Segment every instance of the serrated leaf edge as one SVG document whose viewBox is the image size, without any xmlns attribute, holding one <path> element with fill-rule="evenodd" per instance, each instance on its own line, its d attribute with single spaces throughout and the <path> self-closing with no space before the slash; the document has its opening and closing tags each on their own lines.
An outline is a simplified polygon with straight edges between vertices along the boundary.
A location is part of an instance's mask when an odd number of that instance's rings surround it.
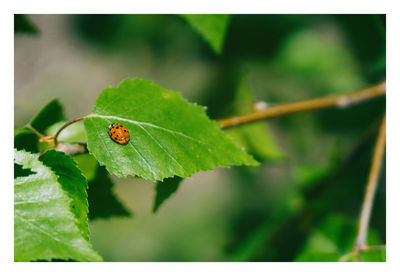
<svg viewBox="0 0 400 276">
<path fill-rule="evenodd" d="M 44 168 L 48 169 L 46 173 L 49 173 L 51 177 L 55 178 L 58 185 L 60 189 L 66 196 L 65 200 L 67 201 L 69 208 L 69 212 L 75 227 L 82 236 L 82 238 L 88 243 L 88 247 L 92 250 L 94 255 L 97 255 L 98 261 L 102 261 L 102 257 L 94 250 L 91 243 L 85 239 L 84 239 L 83 234 L 77 225 L 77 221 L 78 221 L 71 211 L 71 202 L 72 200 L 67 194 L 62 187 L 58 180 L 59 176 L 53 172 L 50 168 L 37 158 L 35 161 L 40 163 Z M 30 169 L 36 172 L 36 174 L 27 176 L 17 177 L 14 181 L 28 180 L 29 179 L 40 176 L 40 168 L 39 170 L 31 168 L 27 168 L 24 164 L 19 163 L 14 157 L 14 162 L 20 165 L 26 169 Z M 59 239 L 54 237 L 46 231 L 35 225 L 34 224 L 35 228 L 41 229 L 38 231 L 44 232 L 55 240 L 64 244 L 69 245 L 69 244 Z M 33 155 L 37 156 L 40 154 L 35 154 L 28 152 L 24 150 L 20 150 L 14 149 L 14 155 L 20 152 L 25 153 L 29 155 Z M 14 213 L 14 217 L 15 216 L 19 217 L 25 221 L 27 220 Z M 46 260 L 50 260 L 53 258 L 43 259 Z M 38 260 L 33 258 L 31 261 Z M 22 183 L 17 185 L 24 184 Z"/>
</svg>

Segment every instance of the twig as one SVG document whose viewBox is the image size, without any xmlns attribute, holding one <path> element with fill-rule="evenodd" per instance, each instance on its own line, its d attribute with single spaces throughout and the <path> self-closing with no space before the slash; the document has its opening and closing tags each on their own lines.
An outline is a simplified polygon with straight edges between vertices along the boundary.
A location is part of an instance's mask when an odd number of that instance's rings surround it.
<svg viewBox="0 0 400 276">
<path fill-rule="evenodd" d="M 381 245 L 367 246 L 365 247 L 364 251 L 370 251 L 377 250 L 386 249 L 386 245 L 384 244 L 385 245 Z"/>
<path fill-rule="evenodd" d="M 35 134 L 40 138 L 44 137 L 44 135 L 42 134 L 34 128 L 29 124 L 27 124 L 26 127 L 28 128 Z"/>
<path fill-rule="evenodd" d="M 352 93 L 339 95 L 330 97 L 326 97 L 290 103 L 280 104 L 273 106 L 269 106 L 267 105 L 262 108 L 257 108 L 251 113 L 218 120 L 216 121 L 223 129 L 233 127 L 260 120 L 296 112 L 311 110 L 335 106 L 338 107 L 346 107 L 352 104 L 364 101 L 376 97 L 384 95 L 386 92 L 386 83 L 383 82 L 378 84 Z M 84 120 L 85 116 L 74 119 L 68 122 L 59 129 L 55 136 L 45 137 L 46 142 L 52 143 L 56 148 L 58 145 L 57 138 L 61 131 L 68 126 L 78 121 Z"/>
<path fill-rule="evenodd" d="M 372 162 L 367 183 L 366 190 L 363 201 L 360 216 L 357 235 L 354 248 L 354 251 L 356 255 L 356 260 L 359 260 L 360 251 L 364 251 L 367 247 L 366 242 L 369 222 L 375 194 L 378 183 L 379 176 L 381 169 L 385 149 L 386 131 L 386 114 L 382 121 L 378 136 L 374 150 Z"/>
<path fill-rule="evenodd" d="M 79 121 L 83 120 L 86 117 L 84 116 L 77 118 L 70 121 L 64 124 L 57 132 L 54 136 L 54 143 L 56 147 L 58 145 L 57 138 L 59 134 L 60 134 L 63 129 L 72 124 Z"/>
<path fill-rule="evenodd" d="M 273 106 L 267 106 L 265 109 L 256 111 L 251 113 L 218 120 L 217 123 L 223 128 L 228 128 L 260 120 L 296 112 L 319 109 L 329 107 L 339 107 L 343 108 L 355 103 L 361 102 L 373 98 L 384 95 L 386 92 L 386 83 L 383 82 L 378 84 L 352 93 L 320 98 L 313 99 L 284 104 L 280 104 Z"/>
<path fill-rule="evenodd" d="M 70 156 L 86 153 L 88 152 L 86 143 L 74 142 L 76 143 L 67 143 L 59 142 L 55 148 L 57 151 L 61 151 L 67 154 L 68 155 L 72 155 Z"/>
<path fill-rule="evenodd" d="M 352 260 L 352 258 L 355 259 L 359 260 L 360 256 L 359 253 L 357 253 L 353 251 L 350 252 L 340 257 L 338 261 L 341 262 L 346 262 Z M 376 245 L 374 246 L 366 246 L 366 248 L 362 251 L 365 252 L 377 250 L 386 249 L 386 245 Z"/>
</svg>

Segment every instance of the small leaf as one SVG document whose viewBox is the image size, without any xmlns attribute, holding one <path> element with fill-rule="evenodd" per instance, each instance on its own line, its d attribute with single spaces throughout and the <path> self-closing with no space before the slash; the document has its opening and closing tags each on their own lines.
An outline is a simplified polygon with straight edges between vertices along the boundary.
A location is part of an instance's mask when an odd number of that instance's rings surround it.
<svg viewBox="0 0 400 276">
<path fill-rule="evenodd" d="M 39 157 L 39 159 L 43 164 L 51 169 L 58 177 L 58 181 L 63 189 L 71 200 L 70 206 L 71 210 L 74 214 L 77 221 L 77 225 L 83 234 L 85 239 L 89 241 L 89 234 L 87 212 L 88 214 L 88 204 L 86 191 L 88 186 L 85 178 L 77 167 L 75 161 L 65 153 L 53 150 L 49 150 Z"/>
<path fill-rule="evenodd" d="M 340 255 L 339 251 L 335 242 L 330 239 L 320 232 L 316 231 L 317 232 L 313 233 L 307 241 L 306 247 L 297 257 L 295 261 L 300 262 L 309 262 L 336 261 L 339 259 Z"/>
<path fill-rule="evenodd" d="M 75 195 L 79 194 L 78 190 L 82 188 L 82 183 L 77 183 L 76 191 L 69 190 L 69 192 L 65 191 L 56 173 L 39 161 L 36 155 L 22 151 L 15 150 L 14 162 L 23 166 L 23 168 L 32 170 L 35 174 L 24 177 L 17 177 L 14 181 L 14 255 L 15 261 L 49 260 L 56 259 L 83 261 L 102 261 L 101 257 L 93 250 L 91 245 L 85 237 L 86 234 L 81 231 L 75 213 L 71 209 L 71 203 L 76 202 L 76 198 L 70 199 L 69 195 Z M 62 158 L 62 162 L 68 167 L 58 171 L 69 171 L 70 175 L 70 180 L 78 176 L 71 176 L 76 173 L 76 168 L 71 167 L 72 163 L 65 162 L 66 158 Z M 50 159 L 58 157 L 60 153 L 53 152 L 45 157 L 46 161 L 54 164 L 55 160 Z"/>
<path fill-rule="evenodd" d="M 19 177 L 28 176 L 32 174 L 35 174 L 35 172 L 34 172 L 29 169 L 24 169 L 23 166 L 18 164 L 14 163 L 14 178 Z"/>
<path fill-rule="evenodd" d="M 156 213 L 158 209 L 165 200 L 169 198 L 172 194 L 176 192 L 183 178 L 176 176 L 172 178 L 163 179 L 165 180 L 163 181 L 157 181 L 156 186 L 155 197 L 153 209 L 153 213 Z"/>
<path fill-rule="evenodd" d="M 54 99 L 41 109 L 41 111 L 31 120 L 30 125 L 35 128 L 38 132 L 44 133 L 46 129 L 47 128 L 55 123 L 60 121 L 65 120 L 65 118 L 62 105 L 60 103 L 57 99 Z"/>
<path fill-rule="evenodd" d="M 165 89 L 147 80 L 139 79 L 128 79 L 119 84 L 118 88 L 107 88 L 100 94 L 93 107 L 92 113 L 83 120 L 87 132 L 89 152 L 98 160 L 101 165 L 105 165 L 108 171 L 120 177 L 135 175 L 152 180 L 160 180 L 176 175 L 182 177 L 190 177 L 194 172 L 211 170 L 217 167 L 228 167 L 232 165 L 257 165 L 258 163 L 242 149 L 238 148 L 236 144 L 222 132 L 218 124 L 207 117 L 204 108 L 186 101 L 177 93 Z M 119 123 L 124 125 L 130 133 L 130 142 L 126 145 L 119 145 L 108 136 L 108 126 L 113 123 Z"/>
<path fill-rule="evenodd" d="M 98 166 L 95 176 L 96 177 L 89 182 L 88 196 L 89 206 L 89 219 L 93 220 L 100 218 L 108 218 L 113 216 L 122 217 L 129 217 L 132 215 L 130 213 L 117 198 L 112 191 L 114 185 L 109 177 L 107 172 L 105 168 L 101 166 Z"/>
<path fill-rule="evenodd" d="M 38 34 L 39 32 L 38 28 L 28 19 L 26 15 L 22 14 L 15 14 L 14 17 L 14 33 L 21 33 L 34 34 Z"/>
<path fill-rule="evenodd" d="M 185 14 L 180 16 L 182 17 L 200 33 L 203 37 L 210 45 L 214 51 L 214 52 L 218 54 L 222 53 L 224 41 L 226 35 L 228 23 L 229 23 L 230 15 L 224 14 Z"/>
<path fill-rule="evenodd" d="M 21 150 L 25 150 L 34 153 L 39 152 L 42 143 L 38 142 L 39 137 L 30 129 L 30 125 L 32 127 L 44 135 L 46 129 L 55 123 L 60 121 L 65 120 L 63 109 L 61 105 L 57 99 L 54 99 L 41 109 L 39 113 L 34 116 L 30 123 L 25 126 L 21 128 L 14 128 L 14 148 Z"/>
<path fill-rule="evenodd" d="M 39 139 L 37 135 L 33 133 L 30 129 L 26 127 L 21 127 L 23 128 L 15 128 L 14 137 L 14 148 L 18 149 L 19 150 L 25 150 L 34 153 L 39 152 L 38 144 L 39 145 L 38 139 Z"/>
<path fill-rule="evenodd" d="M 113 216 L 122 217 L 127 217 L 131 216 L 130 212 L 127 209 L 118 199 L 113 192 L 113 188 L 114 184 L 110 178 L 105 168 L 98 165 L 96 160 L 91 154 L 82 154 L 71 157 L 77 162 L 78 169 L 79 168 L 88 181 L 88 189 L 89 215 L 89 219 L 92 220 L 99 218 L 108 218 Z"/>
<path fill-rule="evenodd" d="M 72 157 L 77 164 L 78 168 L 82 171 L 82 173 L 86 178 L 89 183 L 96 175 L 98 164 L 96 160 L 92 155 L 88 154 L 81 154 L 79 155 L 72 156 Z"/>
</svg>

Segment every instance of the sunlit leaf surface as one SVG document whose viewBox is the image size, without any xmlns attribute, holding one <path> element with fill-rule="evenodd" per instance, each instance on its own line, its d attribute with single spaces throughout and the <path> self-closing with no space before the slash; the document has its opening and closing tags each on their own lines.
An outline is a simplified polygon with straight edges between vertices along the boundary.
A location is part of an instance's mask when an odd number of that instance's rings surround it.
<svg viewBox="0 0 400 276">
<path fill-rule="evenodd" d="M 194 172 L 211 170 L 217 167 L 228 167 L 234 165 L 257 165 L 256 161 L 224 134 L 218 124 L 207 117 L 204 108 L 186 101 L 179 94 L 161 87 L 147 80 L 139 79 L 126 79 L 116 88 L 107 88 L 100 94 L 93 107 L 92 113 L 83 120 L 87 132 L 89 152 L 98 160 L 101 165 L 105 165 L 108 171 L 120 177 L 135 175 L 152 180 L 160 180 L 176 175 L 182 177 L 190 177 Z M 118 144 L 109 137 L 108 126 L 113 123 L 118 123 L 124 125 L 130 133 L 130 140 L 127 145 Z"/>
<path fill-rule="evenodd" d="M 55 259 L 85 261 L 102 261 L 101 257 L 93 250 L 87 236 L 88 232 L 82 229 L 83 222 L 81 217 L 77 218 L 76 213 L 71 204 L 78 204 L 77 200 L 83 202 L 87 199 L 77 196 L 71 199 L 70 195 L 78 195 L 77 191 L 65 190 L 60 180 L 60 171 L 57 167 L 58 174 L 38 160 L 36 155 L 21 151 L 15 151 L 14 162 L 36 173 L 28 176 L 15 178 L 14 183 L 14 255 L 15 261 L 50 260 Z M 68 172 L 71 179 L 78 176 L 75 168 L 70 162 L 63 162 L 63 170 Z M 59 156 L 50 154 L 45 158 L 47 163 L 57 162 Z M 76 182 L 75 190 L 82 189 L 81 182 Z M 78 211 L 80 206 L 75 206 Z"/>
</svg>

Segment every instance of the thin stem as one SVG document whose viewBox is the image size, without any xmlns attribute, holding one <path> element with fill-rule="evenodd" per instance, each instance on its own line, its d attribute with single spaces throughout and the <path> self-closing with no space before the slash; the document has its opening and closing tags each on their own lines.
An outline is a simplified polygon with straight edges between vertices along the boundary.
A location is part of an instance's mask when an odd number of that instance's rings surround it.
<svg viewBox="0 0 400 276">
<path fill-rule="evenodd" d="M 243 125 L 241 124 L 251 123 L 255 121 L 302 111 L 320 109 L 334 106 L 343 108 L 355 103 L 361 102 L 373 98 L 384 95 L 386 92 L 386 82 L 382 82 L 378 84 L 352 93 L 320 98 L 290 103 L 280 104 L 273 106 L 266 106 L 260 109 L 255 109 L 253 113 L 235 116 L 233 117 L 217 120 L 217 122 L 223 129 Z M 73 123 L 83 120 L 86 116 L 85 116 L 74 119 L 68 122 L 59 129 L 55 136 L 45 137 L 51 140 L 56 148 L 58 145 L 57 138 L 62 130 Z"/>
<path fill-rule="evenodd" d="M 371 251 L 375 250 L 386 249 L 386 245 L 376 245 L 372 246 L 366 246 L 364 250 L 365 251 Z"/>
<path fill-rule="evenodd" d="M 57 147 L 58 142 L 57 144 L 57 138 L 59 134 L 60 134 L 63 129 L 76 122 L 83 120 L 86 117 L 84 116 L 77 118 L 70 121 L 63 125 L 57 132 L 54 137 L 54 143 Z"/>
<path fill-rule="evenodd" d="M 359 253 L 367 248 L 366 242 L 368 231 L 368 227 L 370 219 L 373 202 L 377 187 L 382 164 L 384 155 L 385 148 L 386 132 L 386 114 L 382 121 L 378 136 L 374 150 L 371 166 L 367 183 L 366 190 L 363 201 L 360 216 L 357 235 L 354 248 L 357 258 L 359 258 Z"/>
<path fill-rule="evenodd" d="M 352 260 L 352 258 L 359 261 L 360 257 L 359 253 L 357 253 L 353 251 L 350 252 L 340 257 L 338 261 L 341 262 L 348 262 L 346 261 Z M 363 251 L 363 252 L 367 252 L 369 251 L 385 249 L 386 247 L 386 245 L 376 245 L 374 246 L 367 246 Z"/>
<path fill-rule="evenodd" d="M 26 127 L 28 128 L 35 134 L 39 137 L 41 138 L 45 136 L 42 134 L 34 128 L 29 124 L 27 124 Z"/>
<path fill-rule="evenodd" d="M 265 109 L 256 111 L 251 113 L 218 120 L 217 123 L 223 128 L 228 128 L 260 120 L 301 111 L 312 110 L 330 107 L 339 107 L 343 108 L 353 104 L 384 95 L 386 92 L 386 83 L 383 82 L 378 84 L 352 93 L 320 98 L 313 99 L 289 103 L 274 105 L 276 106 L 267 106 Z"/>
</svg>

